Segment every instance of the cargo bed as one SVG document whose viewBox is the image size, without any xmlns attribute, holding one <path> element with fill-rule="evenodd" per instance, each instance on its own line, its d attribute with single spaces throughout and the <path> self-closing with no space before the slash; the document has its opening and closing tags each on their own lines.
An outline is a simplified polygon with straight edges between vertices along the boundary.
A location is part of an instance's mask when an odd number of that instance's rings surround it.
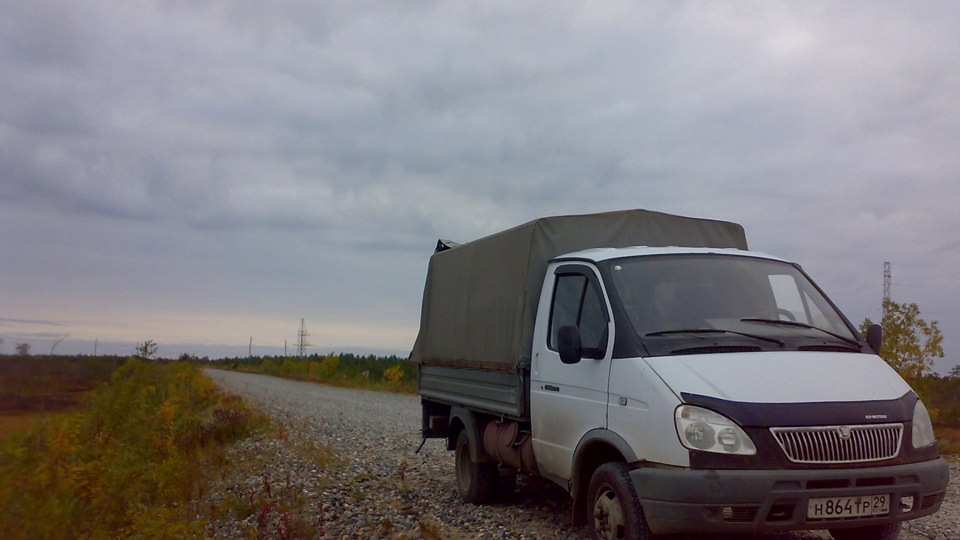
<svg viewBox="0 0 960 540">
<path fill-rule="evenodd" d="M 418 389 L 422 397 L 447 405 L 460 406 L 498 416 L 521 420 L 527 420 L 529 416 L 529 380 L 525 369 L 516 374 L 505 371 L 434 365 L 420 365 L 418 371 Z"/>
</svg>

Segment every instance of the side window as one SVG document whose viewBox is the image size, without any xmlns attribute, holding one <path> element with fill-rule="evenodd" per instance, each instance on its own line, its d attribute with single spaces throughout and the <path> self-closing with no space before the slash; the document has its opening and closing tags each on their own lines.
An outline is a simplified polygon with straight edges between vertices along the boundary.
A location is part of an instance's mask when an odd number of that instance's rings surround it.
<svg viewBox="0 0 960 540">
<path fill-rule="evenodd" d="M 571 325 L 577 326 L 580 331 L 584 358 L 601 358 L 605 355 L 608 336 L 608 320 L 606 308 L 596 283 L 584 274 L 558 274 L 554 292 L 549 339 L 549 348 L 557 351 L 558 335 L 560 327 Z"/>
<path fill-rule="evenodd" d="M 578 326 L 580 307 L 587 280 L 586 276 L 575 274 L 557 275 L 553 302 L 549 345 L 551 349 L 557 350 L 559 328 L 570 325 Z"/>
<path fill-rule="evenodd" d="M 579 327 L 580 327 L 583 350 L 585 358 L 603 358 L 608 338 L 608 329 L 606 309 L 597 287 L 588 285 L 585 292 L 582 308 Z"/>
</svg>

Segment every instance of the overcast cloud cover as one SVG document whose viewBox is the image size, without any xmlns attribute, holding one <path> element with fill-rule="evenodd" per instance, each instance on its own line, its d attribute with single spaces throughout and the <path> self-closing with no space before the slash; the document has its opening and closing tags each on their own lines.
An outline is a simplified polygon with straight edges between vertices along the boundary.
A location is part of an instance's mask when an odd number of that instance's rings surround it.
<svg viewBox="0 0 960 540">
<path fill-rule="evenodd" d="M 301 317 L 312 334 L 313 352 L 375 350 L 406 355 L 415 339 L 427 259 L 438 236 L 466 241 L 546 215 L 640 208 L 741 222 L 752 248 L 799 261 L 855 323 L 880 316 L 883 261 L 893 263 L 893 300 L 918 303 L 926 319 L 940 320 L 948 357 L 937 365 L 942 373 L 957 363 L 960 346 L 960 5 L 954 2 L 429 2 L 161 0 L 115 1 L 0 0 L 0 334 L 6 354 L 22 341 L 47 354 L 59 337 L 58 353 L 106 353 L 131 354 L 136 341 L 156 340 L 162 355 L 245 356 L 251 336 L 255 354 L 273 354 L 294 343 Z"/>
</svg>

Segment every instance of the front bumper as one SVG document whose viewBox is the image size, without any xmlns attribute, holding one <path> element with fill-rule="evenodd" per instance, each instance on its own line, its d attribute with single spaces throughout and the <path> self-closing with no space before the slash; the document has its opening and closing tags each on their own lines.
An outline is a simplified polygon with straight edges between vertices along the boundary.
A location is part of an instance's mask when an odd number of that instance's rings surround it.
<svg viewBox="0 0 960 540">
<path fill-rule="evenodd" d="M 949 479 L 949 467 L 941 457 L 930 461 L 882 467 L 822 470 L 702 470 L 644 467 L 631 470 L 630 477 L 639 496 L 650 528 L 654 533 L 731 532 L 748 532 L 860 527 L 909 520 L 935 513 L 940 507 Z M 890 514 L 876 517 L 839 519 L 807 519 L 807 501 L 813 498 L 870 495 L 891 494 Z"/>
</svg>

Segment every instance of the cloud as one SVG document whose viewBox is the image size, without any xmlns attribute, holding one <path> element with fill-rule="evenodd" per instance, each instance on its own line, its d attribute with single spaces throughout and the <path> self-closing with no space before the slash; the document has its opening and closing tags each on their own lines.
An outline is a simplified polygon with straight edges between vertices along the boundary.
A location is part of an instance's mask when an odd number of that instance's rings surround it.
<svg viewBox="0 0 960 540">
<path fill-rule="evenodd" d="M 46 326 L 64 326 L 68 323 L 56 321 L 40 320 L 26 320 L 22 319 L 8 318 L 0 317 L 0 323 L 5 324 L 24 324 Z"/>
<path fill-rule="evenodd" d="M 255 317 L 310 312 L 310 299 L 345 312 L 340 343 L 378 333 L 371 318 L 390 335 L 407 332 L 419 306 L 425 258 L 437 236 L 467 241 L 545 215 L 640 207 L 744 223 L 752 246 L 796 259 L 847 291 L 885 260 L 932 261 L 910 281 L 940 283 L 956 264 L 957 198 L 960 78 L 956 49 L 957 19 L 953 4 L 828 3 L 616 2 L 452 3 L 421 1 L 374 3 L 162 1 L 131 4 L 43 1 L 0 3 L 7 16 L 0 24 L 0 68 L 6 75 L 0 110 L 0 237 L 5 250 L 0 269 L 17 288 L 9 317 L 42 320 L 89 306 L 105 316 L 142 298 L 169 309 Z M 848 302 L 866 306 L 865 294 L 853 292 Z"/>
</svg>

